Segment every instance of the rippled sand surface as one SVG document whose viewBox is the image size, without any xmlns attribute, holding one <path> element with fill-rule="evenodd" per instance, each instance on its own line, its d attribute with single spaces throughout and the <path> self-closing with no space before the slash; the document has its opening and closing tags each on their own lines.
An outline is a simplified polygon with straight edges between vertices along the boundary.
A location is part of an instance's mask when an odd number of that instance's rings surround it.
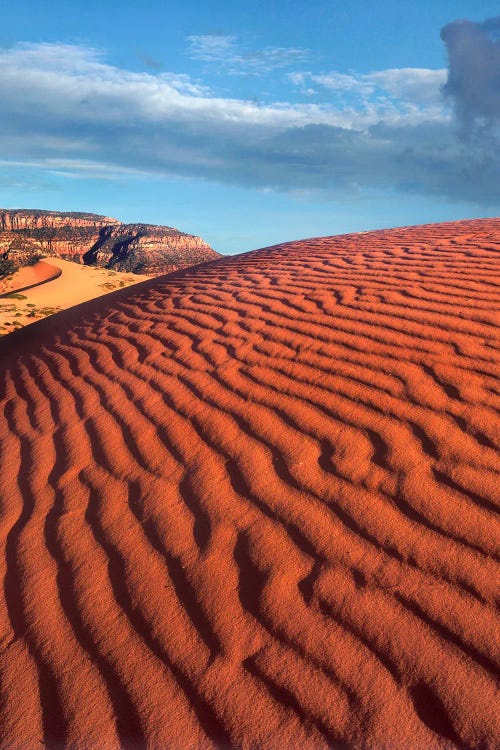
<svg viewBox="0 0 500 750">
<path fill-rule="evenodd" d="M 499 474 L 499 278 L 500 220 L 477 220 L 293 242 L 211 263 L 145 282 L 59 314 L 0 340 L 0 494 L 1 500 L 0 747 L 128 748 L 365 749 L 494 748 L 499 736 L 498 690 Z"/>
</svg>

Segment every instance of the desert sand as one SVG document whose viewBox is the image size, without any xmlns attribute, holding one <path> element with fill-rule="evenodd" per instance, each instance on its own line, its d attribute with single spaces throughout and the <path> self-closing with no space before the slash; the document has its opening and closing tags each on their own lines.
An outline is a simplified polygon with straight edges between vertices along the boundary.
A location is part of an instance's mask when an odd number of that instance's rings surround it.
<svg viewBox="0 0 500 750">
<path fill-rule="evenodd" d="M 9 278 L 0 282 L 0 303 L 0 336 L 10 333 L 15 329 L 32 323 L 39 319 L 118 289 L 146 280 L 148 276 L 128 273 L 82 265 L 55 257 L 49 257 L 32 266 L 22 267 Z"/>
<path fill-rule="evenodd" d="M 334 747 L 371 749 L 496 748 L 499 735 L 498 687 L 499 627 L 496 607 L 499 591 L 499 280 L 500 218 L 423 226 L 294 242 L 220 260 L 139 284 L 65 311 L 1 339 L 0 473 L 2 566 L 0 747 L 5 748 L 192 748 L 301 749 Z"/>
<path fill-rule="evenodd" d="M 33 265 L 23 266 L 9 276 L 0 278 L 0 295 L 19 292 L 47 282 L 55 279 L 61 274 L 61 270 L 49 262 L 43 260 L 39 260 Z"/>
</svg>

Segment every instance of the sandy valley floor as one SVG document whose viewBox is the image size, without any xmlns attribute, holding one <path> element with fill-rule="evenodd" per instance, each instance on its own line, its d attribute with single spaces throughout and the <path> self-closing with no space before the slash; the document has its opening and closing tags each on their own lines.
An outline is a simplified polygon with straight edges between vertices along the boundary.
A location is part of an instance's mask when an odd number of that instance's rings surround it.
<svg viewBox="0 0 500 750">
<path fill-rule="evenodd" d="M 81 265 L 54 257 L 49 257 L 34 266 L 21 269 L 8 280 L 0 281 L 0 294 L 11 294 L 7 297 L 0 297 L 0 336 L 60 311 L 115 290 L 146 280 L 149 277 L 136 274 L 117 272 L 110 270 Z M 28 289 L 18 292 L 16 290 L 32 284 L 39 284 Z"/>
</svg>

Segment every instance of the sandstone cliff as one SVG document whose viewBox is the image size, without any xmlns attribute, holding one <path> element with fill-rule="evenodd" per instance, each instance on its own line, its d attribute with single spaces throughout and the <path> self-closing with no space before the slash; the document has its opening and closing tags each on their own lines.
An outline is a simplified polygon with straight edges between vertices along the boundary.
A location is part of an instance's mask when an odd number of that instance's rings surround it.
<svg viewBox="0 0 500 750">
<path fill-rule="evenodd" d="M 34 264 L 43 256 L 43 252 L 38 244 L 11 231 L 0 231 L 0 280 L 8 276 L 24 266 L 29 266 Z"/>
<path fill-rule="evenodd" d="M 118 220 L 113 218 L 94 214 L 79 212 L 60 212 L 40 210 L 18 209 L 0 209 L 0 231 L 8 230 L 12 231 L 23 230 L 28 230 L 65 227 L 69 226 L 76 227 L 97 227 L 120 224 Z"/>
<path fill-rule="evenodd" d="M 201 238 L 180 232 L 174 228 L 144 224 L 122 224 L 103 228 L 100 232 L 99 238 L 83 257 L 83 262 L 87 264 L 150 275 L 158 275 L 218 257 L 217 253 Z"/>
<path fill-rule="evenodd" d="M 174 228 L 145 224 L 124 224 L 113 218 L 88 213 L 18 210 L 0 210 L 0 251 L 17 265 L 24 265 L 23 256 L 20 252 L 21 247 L 29 248 L 31 254 L 52 255 L 80 263 L 155 276 L 219 257 L 217 253 L 201 238 L 181 232 Z"/>
</svg>

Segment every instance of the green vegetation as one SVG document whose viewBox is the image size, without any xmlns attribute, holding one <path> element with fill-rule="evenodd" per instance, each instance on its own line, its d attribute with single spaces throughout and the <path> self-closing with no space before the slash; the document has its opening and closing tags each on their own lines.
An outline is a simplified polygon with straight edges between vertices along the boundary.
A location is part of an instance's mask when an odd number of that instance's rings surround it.
<svg viewBox="0 0 500 750">
<path fill-rule="evenodd" d="M 57 306 L 58 307 L 48 307 L 40 308 L 39 313 L 41 315 L 46 317 L 56 313 L 57 312 L 61 310 L 61 307 Z"/>
<path fill-rule="evenodd" d="M 33 253 L 28 256 L 25 257 L 24 261 L 24 265 L 30 266 L 34 265 L 43 257 L 41 254 Z"/>
<path fill-rule="evenodd" d="M 21 327 L 29 322 L 53 315 L 63 309 L 59 306 L 52 306 L 38 307 L 32 303 L 3 302 L 3 299 L 0 303 L 0 336 L 5 335 L 13 330 Z M 22 295 L 11 295 L 11 297 L 18 298 L 27 299 Z"/>
</svg>

